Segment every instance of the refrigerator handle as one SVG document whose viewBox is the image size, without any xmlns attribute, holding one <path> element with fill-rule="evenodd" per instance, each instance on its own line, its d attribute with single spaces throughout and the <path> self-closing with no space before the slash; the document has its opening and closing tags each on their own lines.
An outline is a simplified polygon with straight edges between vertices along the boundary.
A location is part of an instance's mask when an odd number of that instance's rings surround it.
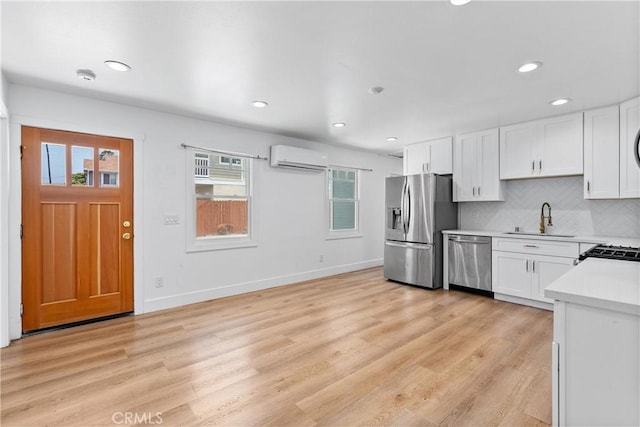
<svg viewBox="0 0 640 427">
<path fill-rule="evenodd" d="M 406 218 L 406 228 L 407 228 L 406 232 L 410 231 L 409 230 L 412 218 L 411 217 L 411 188 L 408 181 L 407 182 L 407 191 L 406 204 L 407 206 L 405 218 Z"/>
<path fill-rule="evenodd" d="M 403 182 L 402 192 L 401 197 L 401 220 L 403 227 L 403 231 L 406 235 L 407 230 L 406 217 L 406 194 L 407 182 L 406 177 Z"/>
</svg>

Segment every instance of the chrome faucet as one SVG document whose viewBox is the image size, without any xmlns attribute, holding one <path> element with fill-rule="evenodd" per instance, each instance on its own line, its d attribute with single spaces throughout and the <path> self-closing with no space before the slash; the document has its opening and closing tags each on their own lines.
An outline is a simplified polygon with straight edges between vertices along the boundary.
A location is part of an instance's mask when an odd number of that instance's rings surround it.
<svg viewBox="0 0 640 427">
<path fill-rule="evenodd" d="M 543 235 L 546 231 L 545 224 L 545 218 L 548 218 L 548 221 L 547 226 L 553 226 L 552 221 L 551 211 L 551 207 L 549 203 L 545 201 L 542 205 L 540 217 L 540 226 L 539 230 Z M 548 208 L 548 216 L 544 216 L 544 209 L 546 205 Z"/>
</svg>

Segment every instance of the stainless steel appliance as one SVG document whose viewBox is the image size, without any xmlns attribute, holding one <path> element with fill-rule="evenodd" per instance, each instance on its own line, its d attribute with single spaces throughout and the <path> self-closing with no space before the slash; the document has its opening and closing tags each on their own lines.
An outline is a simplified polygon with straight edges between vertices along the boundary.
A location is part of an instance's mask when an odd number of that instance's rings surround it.
<svg viewBox="0 0 640 427">
<path fill-rule="evenodd" d="M 590 257 L 629 261 L 636 261 L 640 262 L 640 247 L 621 246 L 603 245 L 597 245 L 580 255 L 579 260 L 582 261 L 585 259 Z"/>
<path fill-rule="evenodd" d="M 387 178 L 385 184 L 386 207 L 385 220 L 386 224 L 384 258 L 384 278 L 396 281 L 428 288 L 442 288 L 442 230 L 457 228 L 457 204 L 452 201 L 452 176 L 429 174 L 420 174 Z"/>
<path fill-rule="evenodd" d="M 634 149 L 634 157 L 639 168 L 640 166 L 640 131 L 639 129 L 636 135 L 633 147 Z"/>
<path fill-rule="evenodd" d="M 492 253 L 491 238 L 483 236 L 461 235 L 449 235 L 448 248 L 448 270 L 449 284 L 461 286 L 486 291 L 492 291 L 491 278 L 491 265 Z"/>
</svg>

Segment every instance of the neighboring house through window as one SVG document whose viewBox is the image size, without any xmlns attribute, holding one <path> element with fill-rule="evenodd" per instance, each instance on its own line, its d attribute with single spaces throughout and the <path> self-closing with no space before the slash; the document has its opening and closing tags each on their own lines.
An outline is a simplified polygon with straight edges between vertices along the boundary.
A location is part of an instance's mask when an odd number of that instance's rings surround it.
<svg viewBox="0 0 640 427">
<path fill-rule="evenodd" d="M 111 150 L 101 149 L 99 153 L 98 168 L 99 176 L 98 185 L 101 187 L 119 187 L 119 153 L 115 150 Z M 95 171 L 93 159 L 82 159 L 83 171 L 81 175 L 84 175 L 84 185 L 93 186 Z"/>
</svg>

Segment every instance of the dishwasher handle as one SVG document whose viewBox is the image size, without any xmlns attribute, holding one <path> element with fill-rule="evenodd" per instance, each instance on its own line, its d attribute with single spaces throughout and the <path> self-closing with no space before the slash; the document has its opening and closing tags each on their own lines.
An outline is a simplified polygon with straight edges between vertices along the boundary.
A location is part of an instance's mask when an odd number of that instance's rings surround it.
<svg viewBox="0 0 640 427">
<path fill-rule="evenodd" d="M 489 244 L 489 242 L 487 241 L 478 241 L 470 240 L 454 239 L 450 239 L 451 242 L 457 243 L 461 243 L 480 244 Z"/>
<path fill-rule="evenodd" d="M 481 244 L 490 244 L 492 240 L 488 237 L 483 237 L 475 238 L 468 236 L 449 236 L 449 241 L 451 242 L 458 243 Z"/>
</svg>

